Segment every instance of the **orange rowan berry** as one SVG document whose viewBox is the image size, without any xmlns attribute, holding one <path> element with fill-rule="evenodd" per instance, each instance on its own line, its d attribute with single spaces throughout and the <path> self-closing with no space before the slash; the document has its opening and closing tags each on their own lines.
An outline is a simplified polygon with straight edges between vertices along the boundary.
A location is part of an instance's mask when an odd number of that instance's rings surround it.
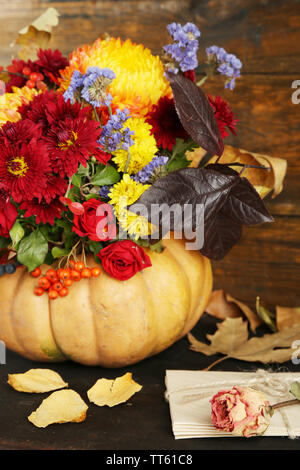
<svg viewBox="0 0 300 470">
<path fill-rule="evenodd" d="M 46 274 L 46 278 L 51 282 L 52 282 L 52 283 L 57 281 L 58 280 L 58 276 L 56 270 L 55 270 L 51 268 L 47 270 Z"/>
<path fill-rule="evenodd" d="M 80 261 L 76 263 L 75 264 L 75 270 L 80 271 L 81 271 L 85 268 L 85 264 L 81 261 Z"/>
<path fill-rule="evenodd" d="M 38 277 L 41 275 L 41 269 L 38 267 L 37 267 L 32 271 L 31 271 L 30 275 L 33 277 L 37 278 Z"/>
<path fill-rule="evenodd" d="M 57 298 L 59 294 L 58 293 L 56 290 L 51 288 L 48 292 L 49 298 L 53 300 Z"/>
<path fill-rule="evenodd" d="M 45 291 L 44 290 L 42 287 L 36 287 L 34 290 L 34 294 L 38 296 L 39 296 L 43 295 Z"/>
<path fill-rule="evenodd" d="M 81 277 L 84 278 L 90 278 L 92 276 L 91 269 L 89 268 L 84 268 L 81 272 Z"/>
<path fill-rule="evenodd" d="M 71 279 L 75 281 L 77 281 L 81 280 L 81 273 L 78 271 L 74 269 L 72 269 L 71 272 Z"/>
<path fill-rule="evenodd" d="M 69 291 L 66 287 L 63 287 L 62 289 L 58 291 L 59 295 L 59 296 L 64 297 L 68 295 Z"/>
<path fill-rule="evenodd" d="M 93 269 L 92 267 L 91 273 L 93 277 L 98 277 L 101 273 L 101 268 L 99 267 L 94 267 Z"/>
<path fill-rule="evenodd" d="M 43 276 L 39 278 L 38 283 L 39 287 L 44 288 L 42 289 L 47 290 L 51 285 L 51 283 L 47 277 Z"/>
</svg>

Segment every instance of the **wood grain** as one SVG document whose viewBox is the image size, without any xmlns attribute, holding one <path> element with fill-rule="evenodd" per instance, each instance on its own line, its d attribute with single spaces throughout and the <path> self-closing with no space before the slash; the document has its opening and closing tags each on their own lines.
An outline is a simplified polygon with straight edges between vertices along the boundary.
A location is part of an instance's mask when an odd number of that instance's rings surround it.
<svg viewBox="0 0 300 470">
<path fill-rule="evenodd" d="M 235 297 L 253 304 L 257 295 L 274 305 L 299 306 L 300 302 L 300 145 L 299 141 L 300 121 L 300 105 L 293 104 L 291 100 L 293 80 L 300 79 L 300 6 L 298 0 L 180 0 L 76 1 L 0 0 L 1 14 L 0 25 L 0 63 L 7 64 L 12 53 L 17 51 L 8 46 L 15 38 L 17 31 L 28 24 L 50 6 L 55 7 L 61 14 L 59 26 L 55 30 L 51 45 L 52 49 L 58 47 L 66 54 L 81 44 L 91 42 L 100 34 L 106 33 L 123 38 L 130 37 L 133 41 L 145 43 L 157 55 L 168 39 L 165 28 L 168 23 L 175 21 L 183 23 L 189 21 L 195 22 L 201 30 L 200 49 L 205 57 L 205 47 L 216 44 L 237 55 L 243 62 L 243 74 L 234 92 L 225 91 L 220 81 L 215 79 L 205 85 L 205 92 L 220 95 L 229 101 L 238 119 L 238 136 L 229 138 L 227 143 L 256 152 L 287 158 L 288 162 L 288 171 L 283 192 L 275 199 L 268 198 L 267 204 L 275 219 L 276 223 L 245 229 L 242 240 L 222 262 L 214 263 L 215 287 L 225 289 Z"/>
</svg>

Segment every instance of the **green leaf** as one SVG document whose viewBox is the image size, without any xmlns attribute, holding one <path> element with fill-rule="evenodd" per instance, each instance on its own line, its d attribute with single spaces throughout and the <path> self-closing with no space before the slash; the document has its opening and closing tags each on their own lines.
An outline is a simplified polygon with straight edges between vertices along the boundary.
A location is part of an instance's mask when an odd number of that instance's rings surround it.
<svg viewBox="0 0 300 470">
<path fill-rule="evenodd" d="M 82 180 L 80 175 L 78 174 L 74 174 L 72 178 L 72 184 L 77 187 L 80 187 L 81 186 L 81 182 Z"/>
<path fill-rule="evenodd" d="M 188 167 L 191 162 L 186 159 L 185 153 L 192 150 L 197 147 L 198 147 L 196 143 L 191 140 L 184 141 L 183 139 L 176 139 L 176 143 L 172 150 L 172 153 L 167 164 L 166 164 L 165 168 L 167 172 L 171 172 L 183 168 Z"/>
<path fill-rule="evenodd" d="M 120 179 L 120 175 L 116 169 L 110 165 L 107 165 L 103 167 L 105 168 L 98 167 L 95 174 L 91 180 L 92 184 L 97 186 L 110 185 L 115 183 L 119 181 Z"/>
<path fill-rule="evenodd" d="M 25 232 L 22 226 L 19 221 L 16 221 L 10 231 L 10 236 L 13 243 L 13 247 L 15 247 L 25 235 Z"/>
<path fill-rule="evenodd" d="M 88 164 L 85 168 L 81 163 L 77 171 L 78 176 L 79 175 L 85 176 L 89 176 L 89 173 L 90 169 Z"/>
<path fill-rule="evenodd" d="M 64 248 L 56 247 L 56 246 L 52 248 L 51 253 L 54 259 L 59 258 L 65 256 L 69 254 L 70 250 Z"/>
<path fill-rule="evenodd" d="M 300 382 L 296 382 L 298 381 L 291 383 L 290 393 L 295 396 L 295 398 L 299 400 L 300 402 Z"/>
<path fill-rule="evenodd" d="M 40 230 L 36 230 L 26 237 L 21 240 L 18 251 L 18 261 L 26 266 L 30 272 L 43 263 L 48 252 L 48 243 L 43 235 Z"/>
<path fill-rule="evenodd" d="M 91 194 L 86 194 L 85 196 L 86 200 L 89 200 L 94 198 L 95 199 L 99 199 L 100 197 L 100 195 L 94 194 L 93 194 L 89 193 Z"/>
<path fill-rule="evenodd" d="M 260 304 L 260 299 L 258 296 L 256 299 L 256 310 L 257 314 L 262 321 L 274 332 L 278 331 L 277 330 L 276 321 L 276 317 L 275 313 L 272 312 L 264 307 Z"/>
</svg>

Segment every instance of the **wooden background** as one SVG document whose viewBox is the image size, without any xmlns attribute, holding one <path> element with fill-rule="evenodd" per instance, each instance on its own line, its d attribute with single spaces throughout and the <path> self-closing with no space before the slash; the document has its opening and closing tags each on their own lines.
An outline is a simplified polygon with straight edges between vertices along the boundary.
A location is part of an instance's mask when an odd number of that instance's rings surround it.
<svg viewBox="0 0 300 470">
<path fill-rule="evenodd" d="M 195 22 L 201 31 L 200 50 L 204 54 L 205 47 L 216 44 L 237 55 L 243 62 L 243 75 L 234 91 L 225 91 L 217 80 L 206 85 L 205 90 L 213 94 L 219 94 L 229 101 L 239 121 L 237 137 L 228 139 L 227 143 L 253 151 L 286 158 L 288 162 L 288 171 L 283 192 L 275 199 L 268 198 L 267 206 L 275 218 L 275 223 L 257 227 L 245 228 L 242 240 L 223 261 L 214 263 L 215 288 L 223 288 L 232 295 L 253 305 L 257 294 L 271 305 L 300 306 L 300 193 L 299 189 L 300 167 L 300 105 L 292 104 L 291 97 L 293 91 L 291 87 L 293 80 L 300 79 L 300 3 L 296 0 L 185 0 L 77 1 L 0 0 L 1 11 L 0 24 L 0 64 L 8 64 L 13 51 L 9 46 L 14 39 L 18 30 L 28 24 L 50 6 L 55 7 L 61 14 L 59 26 L 55 29 L 51 47 L 60 48 L 65 55 L 82 43 L 92 42 L 101 33 L 107 32 L 115 36 L 128 37 L 137 42 L 141 42 L 152 49 L 153 53 L 158 54 L 168 38 L 165 28 L 168 23 L 175 21 L 182 23 L 189 21 Z"/>
</svg>

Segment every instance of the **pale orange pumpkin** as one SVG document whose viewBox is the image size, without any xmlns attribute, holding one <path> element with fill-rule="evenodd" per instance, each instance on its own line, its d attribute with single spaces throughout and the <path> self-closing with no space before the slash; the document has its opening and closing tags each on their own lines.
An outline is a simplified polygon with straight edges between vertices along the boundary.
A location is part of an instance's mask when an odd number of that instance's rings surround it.
<svg viewBox="0 0 300 470">
<path fill-rule="evenodd" d="M 170 239 L 162 241 L 166 249 L 160 254 L 146 250 L 152 261 L 152 266 L 145 269 L 126 281 L 119 281 L 102 272 L 100 277 L 73 283 L 68 296 L 49 301 L 48 296 L 34 296 L 33 291 L 37 280 L 28 275 L 27 269 L 21 267 L 12 275 L 4 275 L 0 281 L 0 339 L 5 342 L 6 347 L 28 358 L 36 361 L 57 362 L 69 359 L 87 365 L 100 365 L 106 367 L 119 367 L 135 363 L 149 356 L 156 354 L 170 346 L 192 329 L 205 309 L 212 289 L 212 274 L 210 261 L 198 252 L 186 250 L 183 240 Z M 88 261 L 90 266 L 97 265 L 91 257 Z M 43 266 L 42 273 L 50 267 Z"/>
</svg>

